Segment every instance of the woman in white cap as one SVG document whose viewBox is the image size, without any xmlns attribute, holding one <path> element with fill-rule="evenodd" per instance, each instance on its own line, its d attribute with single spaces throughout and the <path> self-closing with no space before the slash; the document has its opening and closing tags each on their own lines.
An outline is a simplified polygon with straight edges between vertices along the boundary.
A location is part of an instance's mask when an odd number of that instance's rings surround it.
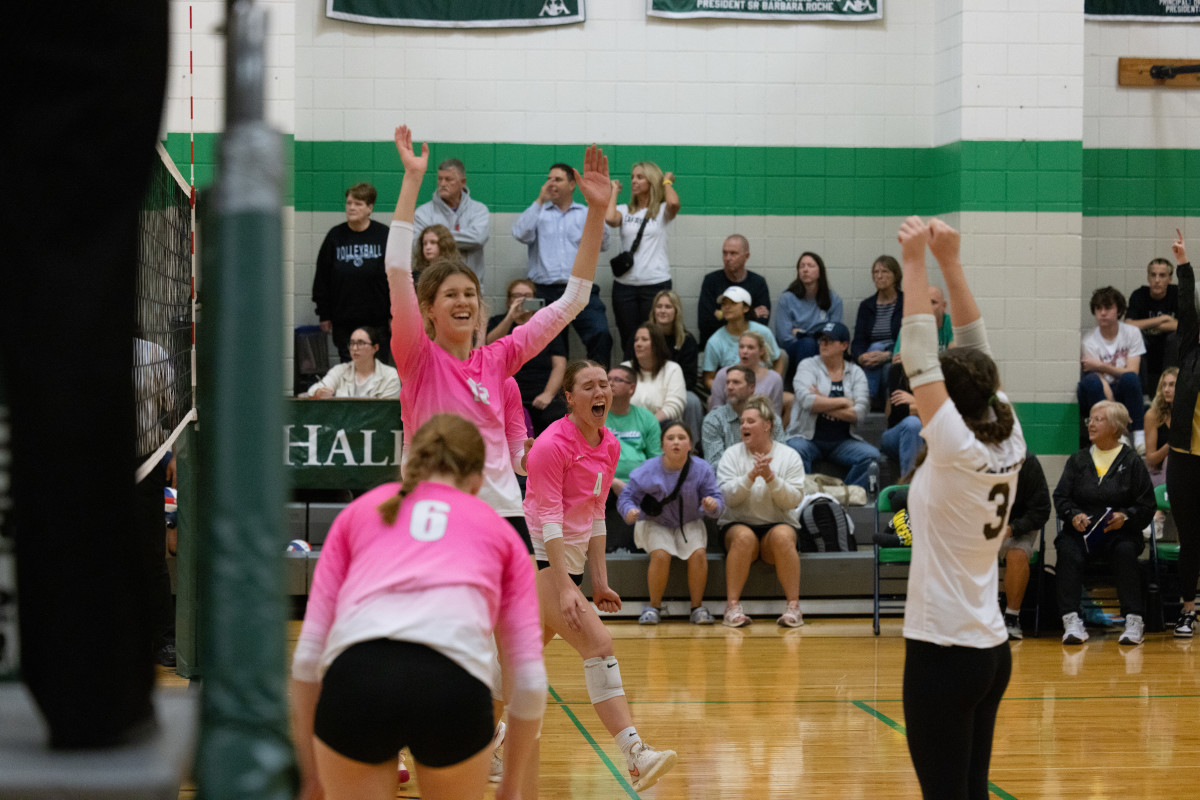
<svg viewBox="0 0 1200 800">
<path fill-rule="evenodd" d="M 706 387 L 711 390 L 716 373 L 722 368 L 739 364 L 739 342 L 742 334 L 752 330 L 762 335 L 767 344 L 768 357 L 773 369 L 782 374 L 787 360 L 781 356 L 781 351 L 770 328 L 747 318 L 751 308 L 752 299 L 748 291 L 739 286 L 730 286 L 719 298 L 721 312 L 725 325 L 712 335 L 705 346 L 703 373 Z"/>
</svg>

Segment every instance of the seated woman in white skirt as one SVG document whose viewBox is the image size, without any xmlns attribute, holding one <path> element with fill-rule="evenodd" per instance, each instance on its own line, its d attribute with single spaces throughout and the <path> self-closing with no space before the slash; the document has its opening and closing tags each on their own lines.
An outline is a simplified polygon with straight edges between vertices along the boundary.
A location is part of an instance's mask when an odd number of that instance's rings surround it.
<svg viewBox="0 0 1200 800">
<path fill-rule="evenodd" d="M 713 470 L 706 461 L 691 454 L 692 438 L 688 428 L 680 422 L 673 422 L 664 429 L 661 439 L 663 455 L 648 460 L 633 471 L 618 500 L 618 509 L 627 522 L 634 525 L 634 542 L 651 556 L 648 572 L 649 603 L 639 618 L 639 624 L 658 624 L 662 615 L 662 599 L 668 577 L 671 556 L 687 562 L 692 624 L 705 625 L 714 623 L 714 617 L 702 604 L 708 569 L 706 553 L 707 533 L 703 516 L 717 518 L 726 507 Z"/>
</svg>

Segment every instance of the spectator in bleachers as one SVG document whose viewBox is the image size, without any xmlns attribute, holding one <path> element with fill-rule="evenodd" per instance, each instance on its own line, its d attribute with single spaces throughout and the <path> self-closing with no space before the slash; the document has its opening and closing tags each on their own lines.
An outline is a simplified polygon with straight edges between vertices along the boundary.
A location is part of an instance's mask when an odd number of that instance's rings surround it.
<svg viewBox="0 0 1200 800">
<path fill-rule="evenodd" d="M 880 458 L 879 451 L 856 434 L 854 426 L 866 416 L 868 404 L 867 379 L 861 368 L 845 359 L 850 337 L 846 325 L 829 321 L 812 333 L 818 338 L 820 354 L 807 359 L 798 366 L 794 382 L 795 400 L 788 432 L 788 444 L 802 456 L 806 472 L 811 472 L 816 458 L 824 458 L 848 469 L 845 482 L 866 488 L 870 466 Z"/>
<path fill-rule="evenodd" d="M 1125 405 L 1106 399 L 1091 406 L 1088 421 L 1089 446 L 1078 451 L 1067 461 L 1053 496 L 1061 529 L 1055 540 L 1058 603 L 1064 626 L 1063 644 L 1080 644 L 1089 638 L 1080 615 L 1084 563 L 1101 555 L 1110 561 L 1116 573 L 1117 589 L 1125 625 L 1119 644 L 1138 645 L 1143 640 L 1145 603 L 1142 595 L 1138 557 L 1144 546 L 1141 530 L 1152 520 L 1156 504 L 1149 474 L 1138 455 L 1121 441 L 1130 420 Z M 1085 544 L 1085 534 L 1097 537 Z"/>
<path fill-rule="evenodd" d="M 686 561 L 690 602 L 690 623 L 706 626 L 714 622 L 713 615 L 702 605 L 708 570 L 706 549 L 707 535 L 704 517 L 717 518 L 725 506 L 713 469 L 706 461 L 691 454 L 693 437 L 682 423 L 672 422 L 662 432 L 662 455 L 648 460 L 633 471 L 619 498 L 619 508 L 627 524 L 633 524 L 635 544 L 651 556 L 647 575 L 649 601 L 638 620 L 639 624 L 657 624 L 662 617 L 663 595 L 669 574 L 671 557 Z"/>
<path fill-rule="evenodd" d="M 348 341 L 352 361 L 336 365 L 301 397 L 318 399 L 337 398 L 381 399 L 399 399 L 401 386 L 396 369 L 378 360 L 381 337 L 377 328 L 359 327 L 352 332 Z"/>
<path fill-rule="evenodd" d="M 732 234 L 723 242 L 722 253 L 723 268 L 706 274 L 703 280 L 698 303 L 698 322 L 700 329 L 699 347 L 704 348 L 711 336 L 725 324 L 726 320 L 720 300 L 731 286 L 743 289 L 751 299 L 748 304 L 752 312 L 751 318 L 756 322 L 768 323 L 771 303 L 768 284 L 762 276 L 745 268 L 750 255 L 749 241 L 740 234 Z"/>
<path fill-rule="evenodd" d="M 528 246 L 527 275 L 534 284 L 537 295 L 549 304 L 561 297 L 565 290 L 582 235 L 587 206 L 574 200 L 576 181 L 574 169 L 569 164 L 557 163 L 550 167 L 547 179 L 534 202 L 513 223 L 512 234 L 516 240 Z M 593 285 L 588 305 L 571 323 L 586 348 L 587 358 L 608 366 L 611 358 L 612 340 L 604 304 L 600 298 L 598 286 Z M 606 226 L 600 250 L 607 250 L 609 235 Z M 565 356 L 567 348 L 567 335 L 564 331 L 562 346 Z"/>
<path fill-rule="evenodd" d="M 686 391 L 686 400 L 683 418 L 693 435 L 693 439 L 698 441 L 704 415 L 704 407 L 697 392 L 698 380 L 698 346 L 695 338 L 684 326 L 682 302 L 678 294 L 672 290 L 664 290 L 655 295 L 651 317 L 646 325 L 662 334 L 670 351 L 670 358 L 682 368 Z"/>
<path fill-rule="evenodd" d="M 781 416 L 783 400 L 783 383 L 779 373 L 772 370 L 768 360 L 769 356 L 766 339 L 756 331 L 748 331 L 740 337 L 738 345 L 739 365 L 754 370 L 756 381 L 755 393 L 767 396 L 776 414 Z M 726 377 L 729 367 L 725 367 L 718 371 L 714 378 L 710 400 L 710 408 L 716 408 L 726 402 Z"/>
<path fill-rule="evenodd" d="M 889 394 L 885 409 L 887 427 L 880 440 L 880 451 L 898 462 L 901 476 L 907 476 L 913 468 L 922 443 L 920 434 L 922 427 L 913 395 L 905 372 L 898 361 L 893 363 L 897 368 L 890 371 L 888 381 Z"/>
<path fill-rule="evenodd" d="M 861 301 L 858 309 L 850 355 L 866 375 L 870 400 L 873 407 L 883 408 L 882 390 L 886 385 L 894 345 L 899 335 L 903 304 L 903 293 L 901 289 L 902 271 L 896 259 L 888 255 L 880 255 L 872 265 L 872 278 L 877 292 Z"/>
<path fill-rule="evenodd" d="M 442 224 L 450 231 L 464 261 L 479 279 L 481 284 L 485 282 L 483 249 L 490 235 L 490 212 L 486 205 L 471 196 L 467 184 L 464 162 L 454 157 L 442 161 L 437 168 L 437 188 L 432 199 L 416 209 L 413 222 L 413 243 L 422 243 L 422 233 L 428 227 L 435 224 Z M 414 254 L 422 248 L 414 246 Z"/>
<path fill-rule="evenodd" d="M 898 333 L 892 360 L 893 369 L 889 370 L 887 381 L 887 399 L 884 410 L 887 420 L 887 428 L 880 441 L 880 451 L 898 461 L 901 475 L 907 475 L 913 467 L 922 442 L 920 437 L 921 425 L 906 374 L 902 367 L 900 352 L 900 337 Z M 938 338 L 938 353 L 943 352 L 953 345 L 953 329 L 944 294 L 937 286 L 929 286 L 929 295 Z"/>
<path fill-rule="evenodd" d="M 1137 289 L 1130 295 L 1126 321 L 1142 333 L 1145 350 L 1142 367 L 1143 393 L 1150 394 L 1167 364 L 1172 363 L 1177 355 L 1178 339 L 1176 335 L 1179 304 L 1179 287 L 1170 283 L 1174 273 L 1174 267 L 1167 259 L 1155 258 L 1147 266 L 1147 284 Z"/>
<path fill-rule="evenodd" d="M 1171 416 L 1179 370 L 1176 366 L 1164 370 L 1160 376 L 1153 399 L 1144 416 L 1146 449 L 1145 460 L 1153 485 L 1157 486 L 1165 483 L 1168 464 Z"/>
<path fill-rule="evenodd" d="M 728 627 L 741 627 L 752 623 L 739 602 L 751 565 L 758 557 L 774 566 L 787 600 L 787 607 L 777 621 L 782 627 L 796 627 L 803 624 L 799 601 L 800 562 L 797 547 L 798 506 L 804 494 L 805 469 L 800 457 L 787 446 L 771 438 L 775 416 L 765 398 L 757 396 L 749 400 L 741 416 L 742 442 L 728 449 L 721 458 L 717 468 L 718 483 L 727 505 L 719 521 L 726 552 L 726 579 L 727 601 L 723 622 Z"/>
<path fill-rule="evenodd" d="M 1195 623 L 1195 589 L 1200 571 L 1200 494 L 1195 490 L 1200 484 L 1200 323 L 1197 312 L 1200 299 L 1197 295 L 1193 269 L 1188 261 L 1182 236 L 1177 229 L 1177 239 L 1171 244 L 1177 264 L 1180 291 L 1179 326 L 1179 368 L 1172 411 L 1174 420 L 1170 433 L 1171 462 L 1166 485 L 1180 540 L 1179 578 L 1183 590 L 1181 596 L 1183 604 L 1173 632 L 1176 637 L 1191 638 Z"/>
<path fill-rule="evenodd" d="M 702 427 L 702 442 L 704 458 L 715 468 L 725 451 L 742 441 L 740 419 L 748 401 L 756 392 L 756 377 L 753 370 L 743 366 L 735 366 L 728 369 L 726 375 L 726 403 L 715 408 L 705 416 Z M 780 420 L 777 416 L 772 424 L 771 439 L 780 442 L 784 442 L 784 432 Z M 763 402 L 770 404 L 769 399 L 763 397 Z"/>
<path fill-rule="evenodd" d="M 607 548 L 609 552 L 619 549 L 631 550 L 634 544 L 633 529 L 617 509 L 617 499 L 633 471 L 648 459 L 661 454 L 661 424 L 650 411 L 631 403 L 639 381 L 637 372 L 631 366 L 619 365 L 609 369 L 608 377 L 613 399 L 605 425 L 612 431 L 620 445 L 620 453 L 606 505 Z"/>
<path fill-rule="evenodd" d="M 384 254 L 389 231 L 388 226 L 370 219 L 377 193 L 370 183 L 358 183 L 345 191 L 346 221 L 329 230 L 318 252 L 312 290 L 312 297 L 322 330 L 331 333 L 341 363 L 350 363 L 351 355 L 347 343 L 356 327 L 367 326 L 389 331 L 390 305 L 388 286 L 384 265 Z M 384 362 L 390 358 L 390 348 L 384 348 Z"/>
<path fill-rule="evenodd" d="M 637 389 L 632 397 L 632 403 L 650 411 L 659 422 L 681 419 L 686 401 L 686 391 L 682 370 L 679 365 L 670 359 L 670 352 L 662 335 L 648 325 L 637 327 L 633 340 L 633 359 L 625 361 L 624 365 L 632 367 L 638 371 Z"/>
<path fill-rule="evenodd" d="M 1139 372 L 1140 358 L 1146 352 L 1141 334 L 1136 328 L 1120 321 L 1126 312 L 1125 298 L 1117 289 L 1107 286 L 1094 290 L 1090 302 L 1090 308 L 1098 326 L 1083 337 L 1081 359 L 1083 374 L 1078 384 L 1077 391 L 1080 413 L 1085 414 L 1100 400 L 1114 400 L 1124 405 L 1130 417 L 1129 428 L 1132 432 L 1134 447 L 1144 453 L 1144 407 Z"/>
<path fill-rule="evenodd" d="M 719 369 L 739 363 L 738 348 L 741 335 L 748 330 L 761 334 L 767 342 L 770 361 L 776 371 L 782 373 L 785 362 L 774 336 L 766 325 L 749 320 L 752 300 L 750 294 L 744 288 L 732 286 L 725 290 L 720 299 L 721 311 L 725 324 L 710 336 L 704 348 L 704 378 L 706 387 L 711 388 L 716 373 Z"/>
<path fill-rule="evenodd" d="M 413 261 L 413 273 L 414 285 L 419 281 L 420 273 L 439 257 L 456 258 L 462 259 L 462 256 L 450 231 L 446 226 L 439 224 L 427 226 L 419 238 L 420 245 L 416 250 Z"/>
<path fill-rule="evenodd" d="M 566 337 L 559 336 L 524 364 L 514 376 L 519 388 L 523 407 L 529 414 L 536 437 L 550 424 L 566 414 L 566 406 L 560 391 L 567 363 Z M 509 283 L 506 292 L 507 313 L 490 317 L 485 343 L 490 344 L 511 333 L 514 328 L 529 321 L 535 311 L 523 309 L 526 303 L 535 299 L 535 284 L 529 279 L 517 279 Z"/>
<path fill-rule="evenodd" d="M 1049 519 L 1051 511 L 1050 495 L 1042 467 L 1035 454 L 1027 451 L 1017 479 L 1016 489 L 1000 553 L 1005 565 L 1004 590 L 1006 598 L 1005 623 L 1010 641 L 1023 639 L 1019 615 L 1030 575 L 1030 560 L 1038 543 L 1038 535 Z"/>
<path fill-rule="evenodd" d="M 806 251 L 799 257 L 796 267 L 796 278 L 779 297 L 773 324 L 776 341 L 788 355 L 788 366 L 784 376 L 785 385 L 790 386 L 797 366 L 803 359 L 816 355 L 818 351 L 816 340 L 808 333 L 824 322 L 843 322 L 843 305 L 841 297 L 830 288 L 823 259 L 817 253 Z"/>
<path fill-rule="evenodd" d="M 654 298 L 659 291 L 673 288 L 667 250 L 668 227 L 681 209 L 680 199 L 673 187 L 674 173 L 664 173 L 654 162 L 642 161 L 634 164 L 631 171 L 631 198 L 628 204 L 617 204 L 617 197 L 621 189 L 620 180 L 612 180 L 613 189 L 606 214 L 607 225 L 620 228 L 620 252 L 633 251 L 633 267 L 620 276 L 614 274 L 613 291 L 613 311 L 625 361 L 633 358 L 633 338 L 638 326 L 650 317 Z"/>
</svg>

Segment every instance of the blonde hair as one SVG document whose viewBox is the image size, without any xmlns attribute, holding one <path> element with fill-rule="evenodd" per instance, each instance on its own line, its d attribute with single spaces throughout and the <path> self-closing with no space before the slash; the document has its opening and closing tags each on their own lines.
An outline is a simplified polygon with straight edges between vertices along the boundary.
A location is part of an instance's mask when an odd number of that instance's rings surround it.
<svg viewBox="0 0 1200 800">
<path fill-rule="evenodd" d="M 658 328 L 654 310 L 660 299 L 665 298 L 669 300 L 675 309 L 675 317 L 671 327 L 676 347 L 681 347 L 687 335 L 687 331 L 683 321 L 683 308 L 681 299 L 677 293 L 670 289 L 658 291 L 651 304 L 650 317 L 646 324 L 654 329 Z"/>
<path fill-rule="evenodd" d="M 469 278 L 475 288 L 479 309 L 479 318 L 475 322 L 487 321 L 487 306 L 483 298 L 478 275 L 456 254 L 452 256 L 441 255 L 432 261 L 427 269 L 422 271 L 416 287 L 417 298 L 424 322 L 426 333 L 430 338 L 434 338 L 436 332 L 431 319 L 427 315 L 429 310 L 433 305 L 443 282 L 453 275 L 463 275 Z M 479 346 L 482 335 L 481 331 L 477 330 L 473 335 L 472 347 Z"/>
<path fill-rule="evenodd" d="M 1101 411 L 1110 425 L 1114 430 L 1118 439 L 1126 434 L 1130 421 L 1130 415 L 1124 405 L 1115 401 L 1105 400 L 1098 402 L 1092 406 L 1089 415 L 1097 410 Z"/>
<path fill-rule="evenodd" d="M 1178 367 L 1169 367 L 1163 371 L 1157 384 L 1156 391 L 1149 410 L 1153 412 L 1159 423 L 1171 426 L 1172 403 L 1166 402 L 1163 392 L 1164 381 L 1169 376 L 1178 376 L 1179 371 Z M 1164 443 L 1159 442 L 1160 447 Z"/>
<path fill-rule="evenodd" d="M 665 200 L 664 173 L 654 162 L 646 161 L 635 162 L 631 168 L 631 174 L 633 169 L 641 168 L 650 185 L 650 196 L 647 206 L 647 219 L 656 219 L 661 205 Z M 628 205 L 629 213 L 635 213 L 641 209 L 637 196 L 633 195 Z"/>
<path fill-rule="evenodd" d="M 765 338 L 760 332 L 748 330 L 739 335 L 739 345 L 742 338 L 752 338 L 758 346 L 761 354 L 759 363 L 770 367 L 769 354 L 769 349 Z"/>
<path fill-rule="evenodd" d="M 589 368 L 596 367 L 604 370 L 607 376 L 607 369 L 601 364 L 595 361 L 589 359 L 573 361 L 569 363 L 564 374 L 561 390 L 566 400 L 566 394 L 575 390 L 575 384 L 578 374 L 582 371 Z M 575 409 L 568 401 L 568 414 Z"/>
<path fill-rule="evenodd" d="M 482 473 L 485 457 L 485 449 L 482 437 L 476 426 L 456 414 L 443 413 L 434 415 L 418 430 L 409 447 L 407 460 L 403 468 L 403 481 L 399 493 L 377 507 L 383 521 L 389 525 L 395 523 L 403 498 L 414 490 L 418 484 L 435 474 L 446 473 L 452 475 L 460 488 L 473 475 Z"/>
<path fill-rule="evenodd" d="M 766 395 L 757 394 L 751 396 L 747 401 L 743 411 L 755 410 L 759 413 L 760 417 L 766 421 L 769 429 L 773 429 L 776 417 L 770 400 Z"/>
</svg>

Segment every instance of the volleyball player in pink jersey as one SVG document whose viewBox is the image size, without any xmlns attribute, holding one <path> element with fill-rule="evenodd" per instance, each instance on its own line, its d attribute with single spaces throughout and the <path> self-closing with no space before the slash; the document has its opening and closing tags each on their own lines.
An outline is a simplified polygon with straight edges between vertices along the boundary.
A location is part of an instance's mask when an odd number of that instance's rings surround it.
<svg viewBox="0 0 1200 800">
<path fill-rule="evenodd" d="M 411 131 L 404 125 L 395 130 L 395 144 L 405 171 L 385 255 L 391 298 L 393 355 L 402 384 L 401 409 L 406 447 L 411 433 L 433 414 L 449 410 L 478 426 L 488 450 L 479 497 L 519 528 L 524 526 L 520 492 L 514 471 L 524 453 L 523 442 L 506 437 L 502 383 L 542 349 L 587 305 L 603 236 L 604 214 L 611 190 L 606 156 L 595 145 L 586 150 L 584 172 L 576 181 L 589 207 L 571 278 L 562 298 L 535 313 L 529 321 L 490 345 L 474 347 L 482 319 L 479 282 L 473 271 L 459 258 L 437 258 L 422 272 L 419 284 L 414 289 L 411 270 L 413 216 L 420 184 L 427 168 L 429 146 L 424 143 L 419 156 L 414 151 Z"/>
<path fill-rule="evenodd" d="M 529 770 L 536 772 L 536 738 L 544 708 L 546 687 L 533 569 L 516 532 L 475 495 L 483 483 L 484 445 L 474 425 L 452 414 L 434 415 L 414 436 L 402 484 L 387 483 L 357 498 L 336 518 L 322 549 L 293 661 L 293 730 L 304 782 L 302 797 L 353 798 L 392 798 L 396 790 L 395 753 L 405 745 L 411 749 L 424 798 L 477 798 L 483 795 L 490 763 L 493 720 L 490 693 L 493 632 L 500 646 L 510 701 L 506 769 L 497 798 L 519 798 Z"/>
<path fill-rule="evenodd" d="M 590 568 L 594 605 L 604 611 L 620 610 L 620 596 L 608 586 L 605 558 L 605 503 L 620 453 L 620 445 L 605 423 L 613 399 L 605 368 L 592 361 L 575 361 L 568 366 L 563 383 L 569 414 L 546 428 L 533 445 L 527 457 L 528 481 L 524 506 L 538 567 L 537 581 L 544 642 L 558 634 L 584 658 L 585 685 L 596 712 L 625 755 L 633 788 L 638 792 L 655 784 L 678 760 L 675 751 L 659 751 L 642 742 L 633 723 L 609 632 L 579 588 L 586 563 Z"/>
</svg>

